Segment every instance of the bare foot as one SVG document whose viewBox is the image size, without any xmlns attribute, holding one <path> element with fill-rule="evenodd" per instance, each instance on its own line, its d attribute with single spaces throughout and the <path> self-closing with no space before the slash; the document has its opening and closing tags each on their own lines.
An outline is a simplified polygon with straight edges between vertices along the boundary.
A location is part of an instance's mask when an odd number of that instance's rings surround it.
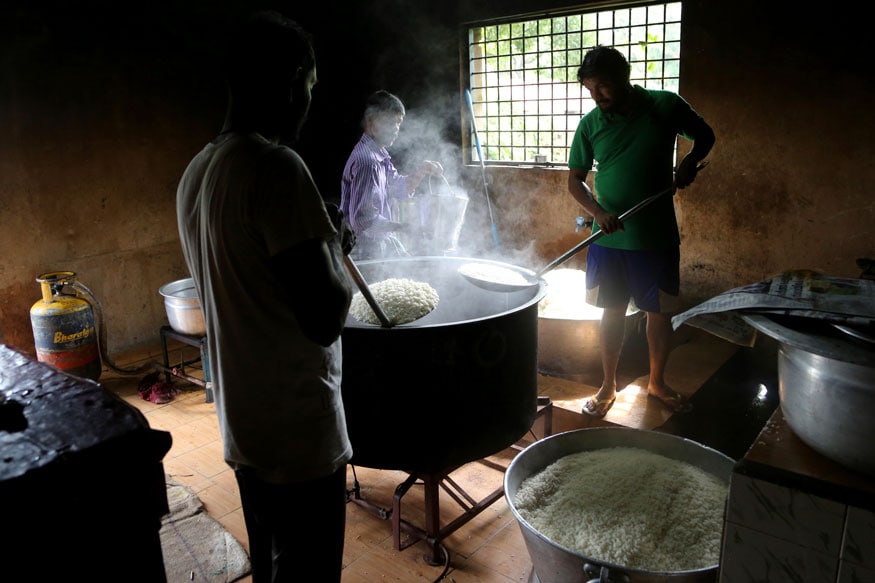
<svg viewBox="0 0 875 583">
<path fill-rule="evenodd" d="M 683 413 L 688 412 L 692 409 L 692 405 L 686 397 L 678 393 L 666 385 L 648 385 L 648 396 L 657 399 L 675 413 Z"/>
</svg>

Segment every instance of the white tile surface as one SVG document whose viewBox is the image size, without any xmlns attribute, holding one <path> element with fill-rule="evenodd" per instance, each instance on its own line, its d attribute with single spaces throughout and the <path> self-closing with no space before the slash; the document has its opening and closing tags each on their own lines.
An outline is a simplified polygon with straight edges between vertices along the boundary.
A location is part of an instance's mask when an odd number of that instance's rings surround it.
<svg viewBox="0 0 875 583">
<path fill-rule="evenodd" d="M 727 515 L 728 521 L 808 549 L 838 557 L 841 547 L 846 506 L 842 504 L 803 492 L 735 473 L 731 476 L 730 493 Z"/>
<path fill-rule="evenodd" d="M 841 562 L 839 575 L 837 579 L 837 583 L 875 583 L 875 570 L 865 568 L 846 562 Z"/>
<path fill-rule="evenodd" d="M 838 557 L 820 552 L 816 552 L 809 548 L 789 542 L 737 524 L 727 523 L 724 535 L 724 544 L 720 567 L 719 583 L 773 583 L 828 582 L 836 580 L 838 568 Z"/>
<path fill-rule="evenodd" d="M 875 571 L 875 512 L 849 506 L 847 517 L 844 542 L 841 554 L 842 560 Z M 869 582 L 874 579 L 864 579 Z"/>
</svg>

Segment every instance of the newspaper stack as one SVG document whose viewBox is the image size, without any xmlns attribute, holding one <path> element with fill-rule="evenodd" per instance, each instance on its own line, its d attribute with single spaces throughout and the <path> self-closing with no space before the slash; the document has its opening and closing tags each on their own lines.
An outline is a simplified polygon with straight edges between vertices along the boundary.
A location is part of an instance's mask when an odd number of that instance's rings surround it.
<svg viewBox="0 0 875 583">
<path fill-rule="evenodd" d="M 730 290 L 706 301 L 674 317 L 672 323 L 675 330 L 685 323 L 739 345 L 752 347 L 756 339 L 756 331 L 742 318 L 742 314 L 761 314 L 815 319 L 860 330 L 875 329 L 875 279 L 833 277 L 809 270 L 791 270 L 779 274 L 769 279 Z"/>
</svg>

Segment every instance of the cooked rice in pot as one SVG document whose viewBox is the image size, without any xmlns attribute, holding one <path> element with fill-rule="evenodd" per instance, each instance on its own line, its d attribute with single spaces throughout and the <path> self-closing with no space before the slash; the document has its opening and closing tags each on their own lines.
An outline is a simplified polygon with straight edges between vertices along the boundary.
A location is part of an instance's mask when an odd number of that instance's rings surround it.
<svg viewBox="0 0 875 583">
<path fill-rule="evenodd" d="M 719 563 L 725 503 L 729 486 L 713 475 L 688 463 L 672 459 L 635 447 L 614 447 L 566 455 L 523 481 L 515 497 L 516 510 L 535 530 L 561 546 L 595 560 L 641 570 L 665 572 L 684 571 L 709 568 Z"/>
</svg>

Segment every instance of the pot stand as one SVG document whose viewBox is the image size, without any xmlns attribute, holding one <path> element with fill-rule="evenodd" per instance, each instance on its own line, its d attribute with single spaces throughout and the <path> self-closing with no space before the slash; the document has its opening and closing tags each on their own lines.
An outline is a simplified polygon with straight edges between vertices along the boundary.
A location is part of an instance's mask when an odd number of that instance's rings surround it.
<svg viewBox="0 0 875 583">
<path fill-rule="evenodd" d="M 214 402 L 212 384 L 210 379 L 207 340 L 206 336 L 199 337 L 185 334 L 175 331 L 171 326 L 161 326 L 160 334 L 162 347 L 163 365 L 157 365 L 165 374 L 165 380 L 171 383 L 171 375 L 204 388 L 206 401 L 208 403 Z M 199 349 L 199 356 L 188 359 L 181 353 L 179 362 L 171 366 L 167 341 L 168 337 L 185 344 Z M 185 373 L 185 367 L 199 362 L 202 362 L 203 380 Z"/>
<path fill-rule="evenodd" d="M 391 520 L 393 535 L 393 548 L 399 552 L 423 540 L 429 545 L 424 560 L 432 566 L 449 565 L 449 555 L 440 542 L 449 536 L 499 499 L 504 496 L 503 484 L 480 500 L 474 500 L 449 474 L 468 464 L 462 464 L 431 473 L 416 472 L 408 473 L 408 477 L 395 488 L 391 509 L 385 509 L 361 497 L 361 489 L 353 467 L 354 485 L 347 493 L 347 500 L 355 503 L 370 513 L 384 520 Z M 424 486 L 424 529 L 402 518 L 402 498 L 418 481 Z M 440 489 L 444 490 L 463 510 L 457 517 L 442 527 L 440 523 Z M 552 435 L 552 403 L 548 396 L 539 396 L 535 419 L 544 417 L 544 437 Z M 500 471 L 507 469 L 492 461 L 482 459 L 472 463 L 480 463 Z M 525 447 L 516 442 L 507 448 L 518 452 L 522 451 Z M 401 541 L 402 531 L 413 537 L 406 542 Z"/>
</svg>

